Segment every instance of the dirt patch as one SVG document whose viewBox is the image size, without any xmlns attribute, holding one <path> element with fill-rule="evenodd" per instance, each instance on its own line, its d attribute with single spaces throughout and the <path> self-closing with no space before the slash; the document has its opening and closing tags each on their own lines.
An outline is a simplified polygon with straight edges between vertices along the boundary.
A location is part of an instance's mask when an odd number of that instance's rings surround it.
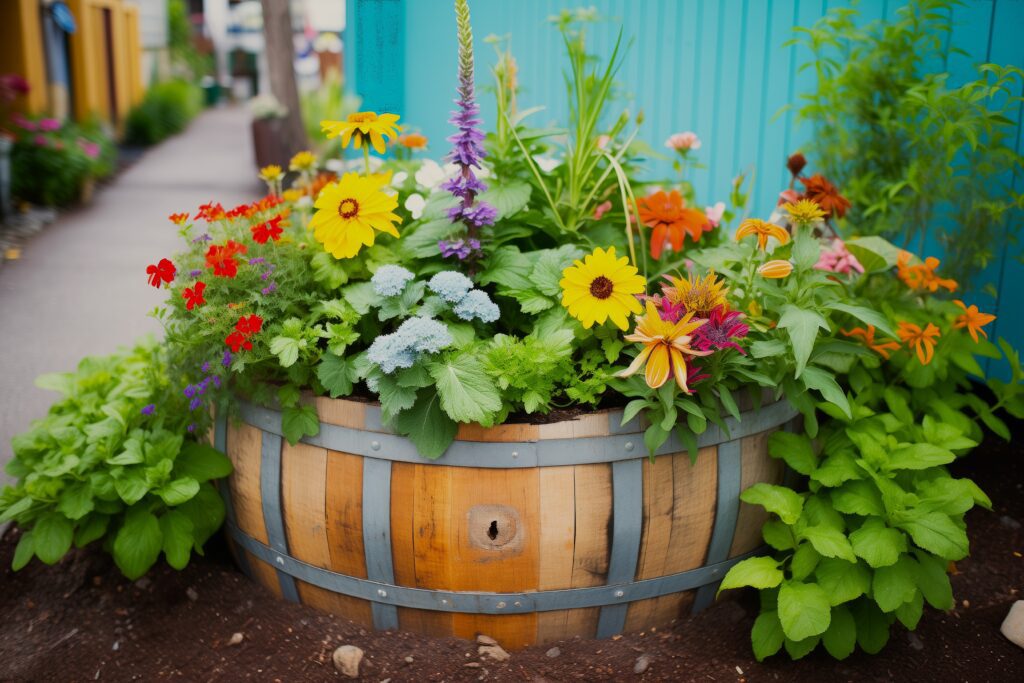
<svg viewBox="0 0 1024 683">
<path fill-rule="evenodd" d="M 968 517 L 973 555 L 958 564 L 953 583 L 957 607 L 947 614 L 927 609 L 915 634 L 894 626 L 889 646 L 877 657 L 857 653 L 840 663 L 819 652 L 793 664 L 780 656 L 759 664 L 751 656 L 748 637 L 757 604 L 753 595 L 722 603 L 665 631 L 637 633 L 606 641 L 572 640 L 515 652 L 507 663 L 482 662 L 473 643 L 455 639 L 436 639 L 405 633 L 367 631 L 350 621 L 279 601 L 236 571 L 221 540 L 212 541 L 205 558 L 196 558 L 183 573 L 161 567 L 139 582 L 125 581 L 105 554 L 95 549 L 74 552 L 56 567 L 46 567 L 35 561 L 19 574 L 8 570 L 19 531 L 10 528 L 0 548 L 0 680 L 21 681 L 339 681 L 330 657 L 337 646 L 351 643 L 363 649 L 362 681 L 609 681 L 632 680 L 699 681 L 1013 681 L 1024 671 L 1024 652 L 999 635 L 1000 623 L 1024 586 L 1024 448 L 989 438 L 971 457 L 956 465 L 956 475 L 973 477 L 994 500 L 995 511 L 974 510 Z M 651 663 L 643 675 L 633 674 L 637 659 L 645 654 Z M 554 644 L 561 652 L 554 658 L 546 654 Z M 1014 432 L 1024 438 L 1024 424 L 1017 423 Z M 235 633 L 242 633 L 241 643 L 230 644 Z"/>
</svg>

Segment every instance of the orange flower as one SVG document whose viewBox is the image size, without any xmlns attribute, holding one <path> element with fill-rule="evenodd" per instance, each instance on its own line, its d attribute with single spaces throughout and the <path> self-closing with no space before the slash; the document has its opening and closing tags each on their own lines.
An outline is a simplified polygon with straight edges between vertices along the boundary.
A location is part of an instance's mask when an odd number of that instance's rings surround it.
<svg viewBox="0 0 1024 683">
<path fill-rule="evenodd" d="M 927 257 L 923 264 L 910 265 L 911 254 L 905 250 L 901 250 L 898 256 L 897 265 L 897 277 L 913 290 L 927 290 L 934 293 L 940 286 L 952 292 L 958 288 L 958 284 L 955 280 L 941 278 L 934 272 L 940 264 L 939 258 Z"/>
<path fill-rule="evenodd" d="M 839 193 L 838 189 L 822 175 L 816 174 L 808 178 L 800 178 L 801 183 L 805 186 L 805 198 L 816 203 L 827 215 L 842 218 L 850 207 L 851 203 Z"/>
<path fill-rule="evenodd" d="M 189 217 L 189 213 L 185 212 L 186 213 L 177 213 L 169 215 L 169 220 L 173 223 L 177 225 L 183 225 L 187 222 Z"/>
<path fill-rule="evenodd" d="M 964 311 L 954 322 L 954 328 L 958 329 L 967 328 L 976 344 L 979 342 L 978 333 L 987 338 L 987 333 L 981 328 L 996 319 L 996 315 L 981 313 L 976 305 L 966 306 L 962 300 L 954 300 L 954 303 L 961 307 Z"/>
<path fill-rule="evenodd" d="M 685 238 L 688 234 L 693 242 L 697 242 L 704 231 L 711 230 L 712 226 L 706 215 L 699 210 L 685 207 L 685 202 L 678 191 L 674 190 L 669 193 L 660 191 L 638 200 L 640 222 L 652 229 L 650 250 L 653 259 L 659 259 L 666 243 L 671 243 L 673 250 L 677 252 L 682 251 Z"/>
<path fill-rule="evenodd" d="M 740 241 L 746 237 L 756 235 L 759 249 L 764 250 L 767 248 L 768 237 L 775 237 L 781 245 L 788 243 L 790 239 L 789 233 L 781 227 L 760 219 L 746 219 L 741 224 L 736 234 L 736 240 Z"/>
<path fill-rule="evenodd" d="M 397 138 L 397 142 L 404 147 L 410 149 L 422 149 L 426 148 L 428 140 L 424 135 L 416 133 L 410 133 L 401 135 Z"/>
<path fill-rule="evenodd" d="M 840 329 L 840 331 L 844 336 L 851 337 L 860 338 L 867 347 L 876 352 L 885 359 L 889 359 L 891 351 L 900 349 L 900 344 L 894 340 L 890 340 L 882 342 L 876 342 L 874 337 L 876 330 L 875 326 L 869 325 L 866 329 L 858 327 L 848 331 Z"/>
<path fill-rule="evenodd" d="M 690 343 L 692 339 L 691 333 L 707 321 L 702 319 L 691 321 L 693 313 L 688 313 L 676 323 L 662 320 L 654 303 L 648 299 L 646 303 L 646 315 L 638 317 L 634 333 L 624 336 L 626 340 L 643 344 L 645 346 L 627 369 L 618 373 L 617 377 L 627 377 L 636 374 L 646 361 L 645 380 L 650 388 L 657 389 L 663 385 L 673 375 L 677 384 L 684 392 L 688 392 L 686 356 L 706 356 L 714 351 L 699 351 L 691 348 Z"/>
<path fill-rule="evenodd" d="M 758 273 L 764 277 L 770 279 L 779 279 L 787 277 L 793 270 L 793 264 L 787 260 L 772 260 L 767 262 L 758 268 Z"/>
<path fill-rule="evenodd" d="M 908 349 L 913 347 L 922 366 L 930 363 L 933 357 L 936 340 L 940 335 L 940 329 L 930 322 L 923 331 L 920 326 L 907 322 L 899 322 L 897 333 L 901 340 L 906 343 Z"/>
</svg>

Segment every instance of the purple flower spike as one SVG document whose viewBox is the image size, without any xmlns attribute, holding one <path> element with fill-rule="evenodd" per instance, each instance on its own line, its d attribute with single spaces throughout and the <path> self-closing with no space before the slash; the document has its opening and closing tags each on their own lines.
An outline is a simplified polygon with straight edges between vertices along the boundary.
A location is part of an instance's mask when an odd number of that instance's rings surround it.
<svg viewBox="0 0 1024 683">
<path fill-rule="evenodd" d="M 210 371 L 210 365 L 209 361 L 207 361 L 202 364 L 201 369 L 201 370 L 204 374 L 208 374 Z"/>
<path fill-rule="evenodd" d="M 265 296 L 270 294 L 277 290 L 277 283 L 272 281 L 269 285 L 261 290 L 261 294 Z"/>
<path fill-rule="evenodd" d="M 192 423 L 188 425 L 187 430 L 190 434 L 194 432 L 196 428 L 196 423 Z"/>
<path fill-rule="evenodd" d="M 197 397 L 190 400 L 189 408 L 192 412 L 198 409 L 203 405 L 202 399 Z"/>
<path fill-rule="evenodd" d="M 230 367 L 233 359 L 231 352 L 229 350 L 225 350 L 222 358 L 221 363 L 224 367 Z"/>
<path fill-rule="evenodd" d="M 266 261 L 264 257 L 255 257 L 248 260 L 248 264 L 251 265 L 264 264 Z"/>
<path fill-rule="evenodd" d="M 196 396 L 198 389 L 199 388 L 195 386 L 190 384 L 184 388 L 183 393 L 185 397 L 191 399 Z"/>
<path fill-rule="evenodd" d="M 149 416 L 154 414 L 155 410 L 155 404 L 148 404 L 141 409 L 141 414 Z"/>
<path fill-rule="evenodd" d="M 197 244 L 203 242 L 208 242 L 212 241 L 212 237 L 207 233 L 203 233 L 197 237 L 192 240 L 192 244 Z"/>
<path fill-rule="evenodd" d="M 191 270 L 189 274 L 191 278 L 197 278 L 201 276 L 203 271 L 198 269 L 196 270 Z"/>
</svg>

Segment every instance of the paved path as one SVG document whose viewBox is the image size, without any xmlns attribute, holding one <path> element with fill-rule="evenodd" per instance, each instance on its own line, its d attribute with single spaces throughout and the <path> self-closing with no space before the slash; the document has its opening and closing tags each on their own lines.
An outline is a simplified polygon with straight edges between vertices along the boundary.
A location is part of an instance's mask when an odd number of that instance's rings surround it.
<svg viewBox="0 0 1024 683">
<path fill-rule="evenodd" d="M 35 388 L 32 380 L 41 373 L 73 370 L 81 356 L 108 353 L 146 333 L 160 333 L 160 325 L 146 315 L 165 295 L 146 284 L 145 266 L 182 248 L 174 227 L 166 218 L 171 212 L 194 211 L 199 204 L 213 199 L 229 207 L 259 197 L 261 184 L 257 181 L 253 164 L 248 114 L 244 108 L 209 110 L 194 121 L 186 132 L 151 150 L 112 183 L 99 190 L 90 206 L 68 212 L 23 245 L 22 258 L 0 267 L 0 485 L 8 480 L 1 467 L 11 457 L 10 438 L 26 429 L 32 420 L 44 416 L 55 394 Z"/>
</svg>

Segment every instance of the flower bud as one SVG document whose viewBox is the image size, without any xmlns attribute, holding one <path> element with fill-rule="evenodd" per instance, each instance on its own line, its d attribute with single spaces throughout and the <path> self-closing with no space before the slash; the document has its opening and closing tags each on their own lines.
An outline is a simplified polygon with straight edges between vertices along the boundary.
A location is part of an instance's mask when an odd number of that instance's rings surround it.
<svg viewBox="0 0 1024 683">
<path fill-rule="evenodd" d="M 779 279 L 784 278 L 791 274 L 793 270 L 793 266 L 791 262 L 786 260 L 773 260 L 767 262 L 758 268 L 758 273 L 764 277 L 770 279 Z"/>
<path fill-rule="evenodd" d="M 805 167 L 807 163 L 805 156 L 801 152 L 797 152 L 788 157 L 786 164 L 787 168 L 794 177 L 799 175 Z"/>
</svg>

